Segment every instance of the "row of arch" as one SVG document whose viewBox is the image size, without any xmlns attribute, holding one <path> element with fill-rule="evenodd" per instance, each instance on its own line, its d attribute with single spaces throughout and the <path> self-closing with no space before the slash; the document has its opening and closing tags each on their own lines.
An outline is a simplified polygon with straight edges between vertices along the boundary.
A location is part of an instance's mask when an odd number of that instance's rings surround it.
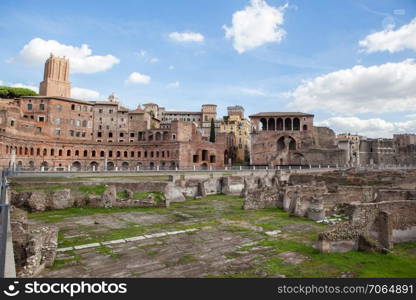
<svg viewBox="0 0 416 300">
<path fill-rule="evenodd" d="M 26 156 L 57 157 L 70 157 L 74 156 L 77 157 L 92 158 L 97 157 L 106 158 L 104 157 L 113 158 L 113 157 L 120 158 L 164 158 L 169 159 L 171 156 L 171 151 L 167 150 L 154 150 L 132 151 L 94 150 L 86 150 L 60 149 L 56 150 L 55 148 L 42 148 L 24 147 L 10 146 L 6 145 L 6 154 L 14 154 L 19 157 Z M 179 154 L 177 149 L 177 155 Z"/>
<path fill-rule="evenodd" d="M 170 140 L 170 133 L 166 131 L 165 132 L 161 132 L 157 131 L 159 132 L 138 132 L 138 141 L 151 141 L 156 140 L 154 141 Z M 172 134 L 172 139 L 174 140 L 176 139 L 176 135 L 174 134 Z"/>
<path fill-rule="evenodd" d="M 261 119 L 260 120 L 261 126 L 261 130 L 263 131 L 267 130 L 272 131 L 299 131 L 301 130 L 301 126 L 300 119 L 298 118 L 267 118 L 263 118 Z M 308 130 L 308 127 L 305 123 L 302 128 L 303 132 L 304 131 Z"/>
<path fill-rule="evenodd" d="M 63 170 L 65 169 L 75 171 L 79 171 L 84 170 L 93 171 L 106 170 L 110 171 L 117 170 L 134 170 L 146 168 L 151 170 L 156 168 L 163 169 L 174 169 L 177 167 L 177 163 L 174 161 L 151 162 L 145 163 L 140 162 L 136 163 L 122 162 L 118 167 L 116 162 L 110 161 L 101 163 L 96 161 L 93 161 L 89 163 L 84 163 L 84 164 L 79 161 L 75 161 L 71 163 L 69 169 L 61 164 L 55 165 L 47 161 L 43 161 L 39 166 L 43 170 L 48 171 L 51 167 L 57 170 L 61 169 Z M 30 160 L 26 166 L 21 160 L 17 162 L 17 167 L 20 168 L 28 167 L 30 169 L 35 169 L 36 167 L 34 161 Z"/>
</svg>

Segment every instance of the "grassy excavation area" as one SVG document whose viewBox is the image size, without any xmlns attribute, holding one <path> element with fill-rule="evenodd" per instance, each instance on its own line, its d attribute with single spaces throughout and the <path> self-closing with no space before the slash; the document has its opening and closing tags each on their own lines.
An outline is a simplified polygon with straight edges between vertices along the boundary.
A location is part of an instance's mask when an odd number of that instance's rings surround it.
<svg viewBox="0 0 416 300">
<path fill-rule="evenodd" d="M 190 229 L 194 231 L 141 239 L 134 241 L 102 244 L 96 247 L 58 252 L 54 266 L 43 271 L 40 276 L 49 277 L 278 277 L 416 277 L 416 243 L 405 243 L 398 245 L 388 254 L 356 252 L 323 254 L 314 249 L 318 233 L 325 230 L 326 226 L 304 218 L 292 217 L 281 209 L 242 210 L 243 197 L 226 195 L 211 195 L 200 199 L 188 199 L 184 202 L 171 204 L 169 208 L 161 207 L 137 208 L 91 208 L 79 207 L 28 214 L 31 223 L 53 225 L 59 228 L 59 249 L 74 246 Z M 91 193 L 100 193 L 99 189 L 95 188 Z"/>
</svg>

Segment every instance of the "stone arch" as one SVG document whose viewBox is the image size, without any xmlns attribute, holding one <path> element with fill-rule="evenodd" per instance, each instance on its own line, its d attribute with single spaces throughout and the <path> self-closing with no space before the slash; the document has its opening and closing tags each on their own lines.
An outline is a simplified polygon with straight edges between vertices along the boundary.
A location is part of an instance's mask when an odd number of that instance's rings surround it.
<svg viewBox="0 0 416 300">
<path fill-rule="evenodd" d="M 268 121 L 268 130 L 270 130 L 274 131 L 276 128 L 275 124 L 275 120 L 274 118 L 270 118 Z"/>
<path fill-rule="evenodd" d="M 303 127 L 303 131 L 307 131 L 308 129 L 308 125 L 304 124 Z"/>
<path fill-rule="evenodd" d="M 115 170 L 115 167 L 114 163 L 110 161 L 111 162 L 107 162 L 107 170 L 110 171 Z"/>
<path fill-rule="evenodd" d="M 208 164 L 207 163 L 203 163 L 202 165 L 201 163 L 201 167 L 203 170 L 207 170 L 208 168 Z"/>
<path fill-rule="evenodd" d="M 296 150 L 297 148 L 296 140 L 291 137 L 289 137 L 290 139 L 289 146 L 289 150 Z"/>
<path fill-rule="evenodd" d="M 72 163 L 71 170 L 76 171 L 80 171 L 81 169 L 81 163 L 78 161 L 76 161 Z"/>
<path fill-rule="evenodd" d="M 285 143 L 285 137 L 283 136 L 279 138 L 277 142 L 277 150 L 280 151 L 284 150 L 286 148 Z"/>
<path fill-rule="evenodd" d="M 169 140 L 169 132 L 164 132 L 163 135 L 163 140 Z"/>
<path fill-rule="evenodd" d="M 41 169 L 43 167 L 44 170 L 48 170 L 49 167 L 47 162 L 45 161 L 44 160 L 41 164 Z"/>
<path fill-rule="evenodd" d="M 262 118 L 261 120 L 260 118 L 261 128 L 260 130 L 264 131 L 267 130 L 267 120 L 264 118 Z"/>
<path fill-rule="evenodd" d="M 121 166 L 122 170 L 128 170 L 129 168 L 129 163 L 127 162 L 123 162 Z"/>
<path fill-rule="evenodd" d="M 34 169 L 35 167 L 34 161 L 29 161 L 29 167 L 30 169 Z"/>
<path fill-rule="evenodd" d="M 90 166 L 90 170 L 95 171 L 93 170 L 98 171 L 99 164 L 95 161 L 94 161 L 92 162 L 91 162 L 89 166 Z"/>
<path fill-rule="evenodd" d="M 176 162 L 174 161 L 173 160 L 170 164 L 171 169 L 175 169 L 176 167 Z"/>
<path fill-rule="evenodd" d="M 286 118 L 285 121 L 285 130 L 287 131 L 291 131 L 293 129 L 292 126 L 292 119 L 290 118 Z"/>
<path fill-rule="evenodd" d="M 300 129 L 300 122 L 299 118 L 294 118 L 293 121 L 293 130 L 295 131 L 299 131 Z"/>
<path fill-rule="evenodd" d="M 154 162 L 150 162 L 149 165 L 150 169 L 153 170 L 155 166 L 155 163 Z"/>
<path fill-rule="evenodd" d="M 224 164 L 228 164 L 228 150 L 225 150 L 224 153 Z"/>
<path fill-rule="evenodd" d="M 155 140 L 160 141 L 162 138 L 162 136 L 160 132 L 156 132 L 155 136 Z"/>
<path fill-rule="evenodd" d="M 284 123 L 282 118 L 278 118 L 276 122 L 276 130 L 281 131 L 282 131 L 284 127 Z"/>
</svg>

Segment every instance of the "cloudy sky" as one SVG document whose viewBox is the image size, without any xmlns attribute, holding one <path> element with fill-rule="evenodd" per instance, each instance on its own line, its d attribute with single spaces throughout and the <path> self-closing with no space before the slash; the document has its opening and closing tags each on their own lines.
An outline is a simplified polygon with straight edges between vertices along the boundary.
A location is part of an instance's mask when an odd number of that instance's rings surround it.
<svg viewBox="0 0 416 300">
<path fill-rule="evenodd" d="M 357 133 L 371 137 L 388 137 L 395 133 L 416 132 L 416 0 L 346 0 L 342 1 L 324 0 L 315 1 L 305 0 L 208 0 L 98 1 L 29 1 L 1 0 L 0 5 L 0 84 L 36 88 L 42 78 L 44 60 L 52 53 L 71 58 L 72 97 L 94 100 L 105 99 L 112 91 L 118 95 L 124 105 L 133 108 L 142 103 L 152 101 L 171 109 L 196 110 L 204 103 L 218 104 L 220 115 L 226 114 L 226 106 L 239 104 L 245 106 L 247 114 L 265 111 L 300 111 L 314 113 L 317 124 L 330 127 L 339 132 Z"/>
</svg>

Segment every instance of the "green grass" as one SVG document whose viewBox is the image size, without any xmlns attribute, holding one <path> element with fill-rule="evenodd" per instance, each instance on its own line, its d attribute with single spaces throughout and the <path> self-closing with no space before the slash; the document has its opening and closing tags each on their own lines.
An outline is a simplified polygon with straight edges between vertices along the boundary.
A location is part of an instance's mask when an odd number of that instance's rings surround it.
<svg viewBox="0 0 416 300">
<path fill-rule="evenodd" d="M 71 251 L 66 251 L 65 254 L 69 255 L 72 257 L 64 258 L 58 258 L 54 260 L 54 263 L 51 269 L 55 269 L 53 270 L 64 268 L 67 264 L 71 263 L 75 263 L 77 264 L 81 263 L 81 257 L 77 254 L 76 254 L 74 250 L 69 250 Z"/>
<path fill-rule="evenodd" d="M 256 277 L 260 270 L 271 276 L 282 274 L 288 277 L 299 277 L 303 278 L 312 277 L 338 277 L 343 273 L 347 273 L 351 274 L 355 277 L 369 278 L 374 277 L 414 277 L 416 273 L 415 254 L 405 253 L 404 249 L 415 249 L 416 243 L 406 243 L 396 246 L 391 254 L 372 253 L 355 251 L 344 253 L 321 253 L 310 246 L 302 243 L 286 240 L 267 240 L 254 245 L 245 247 L 245 251 L 250 251 L 250 248 L 261 246 L 271 247 L 262 263 L 245 271 L 231 275 L 230 277 Z M 280 253 L 290 251 L 299 253 L 309 258 L 299 265 L 285 264 L 276 254 Z"/>
<path fill-rule="evenodd" d="M 60 210 L 54 210 L 41 212 L 29 213 L 28 216 L 29 219 L 35 220 L 47 223 L 58 223 L 76 217 L 98 214 L 108 214 L 128 212 L 153 212 L 164 213 L 163 208 L 156 207 L 134 208 L 94 208 L 88 207 L 82 206 L 84 207 L 76 207 L 68 208 Z"/>
<path fill-rule="evenodd" d="M 24 185 L 20 185 L 12 184 L 11 187 L 15 192 L 30 192 L 37 191 L 54 192 L 60 190 L 62 190 L 68 188 L 68 186 L 64 185 L 53 185 L 47 186 L 49 185 L 43 186 L 38 186 Z"/>
<path fill-rule="evenodd" d="M 122 254 L 116 253 L 110 247 L 103 245 L 102 246 L 96 247 L 97 252 L 104 255 L 110 256 L 112 258 L 120 258 Z"/>
<path fill-rule="evenodd" d="M 249 264 L 241 269 L 231 269 L 219 277 L 256 277 L 263 276 L 270 277 L 280 274 L 290 277 L 339 277 L 343 274 L 347 273 L 354 277 L 407 277 L 414 278 L 416 274 L 416 242 L 396 245 L 390 254 L 370 253 L 353 251 L 346 253 L 320 253 L 312 247 L 317 238 L 318 232 L 326 230 L 327 225 L 319 224 L 304 218 L 293 217 L 283 210 L 276 208 L 257 210 L 242 210 L 243 199 L 238 196 L 230 195 L 210 195 L 201 199 L 192 199 L 179 203 L 172 203 L 169 208 L 89 208 L 83 207 L 29 214 L 30 219 L 46 223 L 70 222 L 72 218 L 97 214 L 111 214 L 119 212 L 139 212 L 164 214 L 171 219 L 167 223 L 143 224 L 126 223 L 123 228 L 110 228 L 104 231 L 102 226 L 90 226 L 77 225 L 75 231 L 81 235 L 71 238 L 65 238 L 73 233 L 74 227 L 62 223 L 59 233 L 59 247 L 66 247 L 83 244 L 131 237 L 151 233 L 194 228 L 213 227 L 207 230 L 222 230 L 232 234 L 250 238 L 255 236 L 257 240 L 254 245 L 244 246 L 225 254 L 228 259 L 238 259 L 247 254 L 252 255 L 255 250 L 255 264 Z M 286 264 L 277 254 L 289 251 L 293 251 L 308 258 L 298 265 Z M 184 254 L 180 259 L 167 263 L 168 267 L 183 264 L 188 264 L 197 260 L 190 254 Z M 157 256 L 164 245 L 159 243 L 148 246 L 142 248 L 149 257 Z M 275 237 L 269 237 L 246 226 L 247 225 L 261 227 L 266 231 L 280 230 L 283 232 Z M 78 258 L 57 259 L 54 268 L 63 268 Z M 114 258 L 116 264 L 118 257 L 109 247 L 100 247 L 96 251 Z M 178 212 L 192 216 L 192 218 L 180 218 L 174 217 Z M 198 239 L 200 235 L 196 234 L 193 238 Z M 148 196 L 140 193 L 140 197 Z"/>
<path fill-rule="evenodd" d="M 86 195 L 103 195 L 107 188 L 105 185 L 80 185 L 78 189 Z"/>
<path fill-rule="evenodd" d="M 179 258 L 179 259 L 177 263 L 180 265 L 184 265 L 192 263 L 197 261 L 197 260 L 193 255 L 189 254 L 186 254 Z"/>
</svg>

